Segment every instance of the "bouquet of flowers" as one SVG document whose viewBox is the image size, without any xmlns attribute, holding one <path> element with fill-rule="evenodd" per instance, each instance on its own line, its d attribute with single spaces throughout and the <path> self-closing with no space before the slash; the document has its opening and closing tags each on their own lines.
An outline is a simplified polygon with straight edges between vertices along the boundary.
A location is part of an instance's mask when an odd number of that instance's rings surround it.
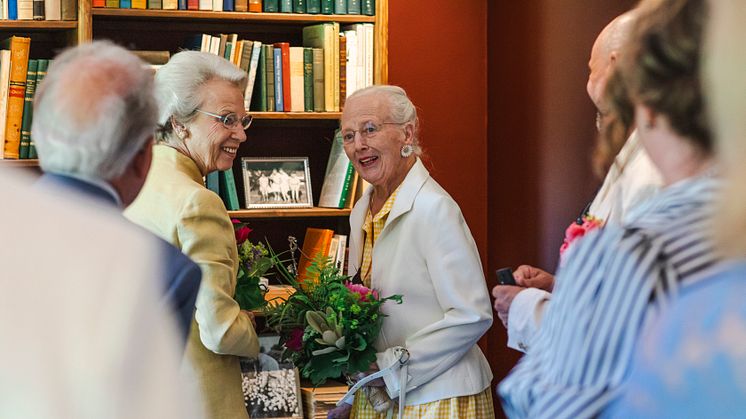
<svg viewBox="0 0 746 419">
<path fill-rule="evenodd" d="M 315 385 L 323 384 L 328 378 L 351 377 L 359 373 L 368 371 L 370 366 L 376 359 L 376 351 L 373 344 L 379 333 L 385 316 L 381 311 L 381 306 L 387 301 L 403 302 L 400 294 L 381 298 L 377 292 L 359 284 L 355 284 L 326 258 L 316 258 L 308 269 L 309 277 L 318 278 L 310 281 L 299 282 L 295 273 L 278 263 L 276 265 L 280 278 L 295 288 L 295 293 L 279 302 L 271 302 L 265 310 L 267 325 L 279 332 L 286 349 L 286 356 L 300 368 L 301 374 Z"/>
<path fill-rule="evenodd" d="M 575 241 L 592 231 L 603 226 L 603 221 L 588 214 L 585 214 L 566 228 L 564 241 L 560 249 L 561 264 L 563 263 L 565 253 Z"/>
<path fill-rule="evenodd" d="M 262 276 L 273 266 L 273 261 L 266 247 L 261 243 L 254 244 L 247 239 L 252 230 L 246 224 L 234 219 L 232 219 L 238 251 L 239 263 L 235 295 L 235 299 L 239 304 L 240 308 L 244 310 L 250 310 L 264 307 L 266 303 L 264 296 L 267 290 L 266 284 L 262 284 Z"/>
</svg>

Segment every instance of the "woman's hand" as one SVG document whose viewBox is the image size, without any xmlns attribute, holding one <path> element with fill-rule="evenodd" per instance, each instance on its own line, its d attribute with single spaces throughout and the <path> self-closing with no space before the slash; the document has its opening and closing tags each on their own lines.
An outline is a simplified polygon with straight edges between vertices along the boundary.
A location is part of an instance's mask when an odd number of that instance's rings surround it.
<svg viewBox="0 0 746 419">
<path fill-rule="evenodd" d="M 527 265 L 520 265 L 513 273 L 514 277 L 516 280 L 517 285 L 524 287 L 529 287 L 541 289 L 548 292 L 552 292 L 554 284 L 554 277 L 553 275 L 535 267 Z"/>
<path fill-rule="evenodd" d="M 346 403 L 342 403 L 341 405 L 336 407 L 332 409 L 328 412 L 327 419 L 348 419 L 351 413 L 352 405 Z"/>
<path fill-rule="evenodd" d="M 255 314 L 253 312 L 245 310 L 240 310 L 244 313 L 245 313 L 250 320 L 254 328 L 256 328 L 257 325 L 256 324 Z"/>
</svg>

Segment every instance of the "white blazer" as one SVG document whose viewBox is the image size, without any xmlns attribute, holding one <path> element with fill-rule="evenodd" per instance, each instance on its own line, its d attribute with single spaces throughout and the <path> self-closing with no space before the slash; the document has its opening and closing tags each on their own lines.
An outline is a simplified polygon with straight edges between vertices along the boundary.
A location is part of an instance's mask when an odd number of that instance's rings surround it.
<svg viewBox="0 0 746 419">
<path fill-rule="evenodd" d="M 406 405 L 416 405 L 453 397 L 477 394 L 489 387 L 492 377 L 490 366 L 476 343 L 492 324 L 492 311 L 478 250 L 469 229 L 457 204 L 443 188 L 433 180 L 419 158 L 403 182 L 385 225 L 373 249 L 371 285 L 383 296 L 398 294 L 403 295 L 403 305 L 388 301 L 381 309 L 387 315 L 376 343 L 378 365 L 382 368 L 392 364 L 397 358 L 392 351 L 395 346 L 405 346 L 410 353 Z M 349 275 L 356 273 L 361 265 L 363 245 L 363 226 L 373 188 L 368 188 L 351 213 Z M 397 397 L 400 387 L 398 376 L 391 374 L 384 377 L 390 396 Z"/>
</svg>

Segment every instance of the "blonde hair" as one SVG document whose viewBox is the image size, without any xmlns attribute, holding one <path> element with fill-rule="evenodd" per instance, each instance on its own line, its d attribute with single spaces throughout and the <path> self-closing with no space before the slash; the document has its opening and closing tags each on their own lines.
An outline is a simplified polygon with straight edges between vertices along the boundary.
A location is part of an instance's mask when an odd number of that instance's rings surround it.
<svg viewBox="0 0 746 419">
<path fill-rule="evenodd" d="M 708 89 L 708 101 L 714 128 L 716 152 L 721 163 L 725 179 L 725 183 L 720 201 L 719 215 L 716 220 L 717 225 L 716 236 L 721 249 L 729 256 L 746 257 L 746 187 L 743 182 L 746 177 L 746 122 L 743 115 L 746 108 L 746 51 L 743 46 L 743 41 L 746 37 L 746 4 L 741 0 L 717 0 L 710 2 L 711 22 L 708 26 L 704 59 L 705 84 Z"/>
</svg>

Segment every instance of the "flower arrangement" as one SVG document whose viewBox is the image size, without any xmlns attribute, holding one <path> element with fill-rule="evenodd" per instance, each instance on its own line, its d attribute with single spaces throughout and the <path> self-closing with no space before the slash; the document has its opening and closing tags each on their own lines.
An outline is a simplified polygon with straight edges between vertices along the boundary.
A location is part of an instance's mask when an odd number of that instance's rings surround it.
<svg viewBox="0 0 746 419">
<path fill-rule="evenodd" d="M 300 369 L 302 376 L 309 379 L 315 385 L 323 384 L 328 378 L 349 377 L 367 371 L 376 358 L 376 351 L 373 344 L 379 333 L 385 316 L 381 311 L 382 304 L 390 300 L 401 303 L 403 298 L 399 295 L 381 298 L 377 292 L 362 285 L 352 283 L 350 278 L 341 274 L 328 258 L 316 258 L 308 268 L 309 276 L 318 278 L 312 281 L 299 282 L 294 272 L 283 267 L 281 262 L 276 264 L 280 278 L 295 288 L 295 293 L 283 300 L 267 306 L 265 310 L 267 325 L 280 333 L 282 342 L 287 349 L 285 356 L 294 362 Z"/>
<path fill-rule="evenodd" d="M 235 299 L 239 304 L 240 308 L 244 310 L 251 310 L 264 307 L 266 303 L 264 296 L 267 290 L 266 285 L 261 283 L 261 277 L 273 266 L 273 262 L 266 247 L 261 243 L 255 244 L 248 240 L 249 235 L 252 230 L 246 224 L 234 219 L 232 220 L 234 229 L 238 252 L 239 262 L 235 295 Z"/>
<path fill-rule="evenodd" d="M 561 260 L 564 260 L 565 253 L 575 241 L 579 239 L 588 233 L 603 226 L 603 221 L 588 214 L 581 217 L 567 227 L 563 243 L 560 249 L 560 254 Z"/>
</svg>

